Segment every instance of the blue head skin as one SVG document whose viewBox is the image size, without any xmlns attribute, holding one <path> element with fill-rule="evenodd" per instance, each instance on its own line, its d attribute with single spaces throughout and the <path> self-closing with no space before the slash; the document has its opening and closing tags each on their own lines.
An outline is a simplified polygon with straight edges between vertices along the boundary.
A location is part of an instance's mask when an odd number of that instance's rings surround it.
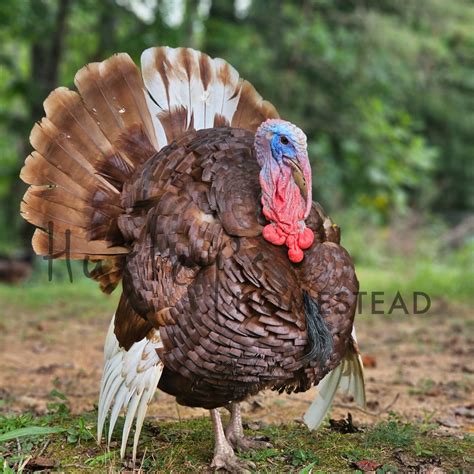
<svg viewBox="0 0 474 474">
<path fill-rule="evenodd" d="M 297 158 L 297 153 L 295 147 L 292 142 L 296 140 L 293 136 L 293 132 L 283 125 L 279 124 L 274 126 L 272 130 L 274 134 L 270 142 L 270 146 L 273 158 L 280 164 L 281 164 L 284 158 L 289 159 L 295 161 Z"/>
<path fill-rule="evenodd" d="M 278 119 L 270 119 L 263 123 L 256 132 L 255 146 L 258 163 L 261 167 L 262 188 L 273 188 L 280 176 L 288 175 L 301 192 L 302 197 L 305 202 L 305 218 L 309 213 L 311 202 L 311 168 L 308 160 L 306 137 L 302 130 L 289 122 Z"/>
</svg>

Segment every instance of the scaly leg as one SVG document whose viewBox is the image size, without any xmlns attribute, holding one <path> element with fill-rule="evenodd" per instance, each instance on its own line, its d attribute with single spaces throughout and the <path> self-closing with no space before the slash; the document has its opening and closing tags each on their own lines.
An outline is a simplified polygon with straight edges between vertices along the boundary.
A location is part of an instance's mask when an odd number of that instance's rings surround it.
<svg viewBox="0 0 474 474">
<path fill-rule="evenodd" d="M 229 410 L 231 415 L 229 423 L 225 431 L 225 435 L 229 444 L 236 450 L 242 452 L 254 449 L 259 449 L 272 448 L 271 444 L 263 440 L 255 439 L 245 436 L 243 428 L 240 407 L 240 403 L 232 402 L 230 405 Z"/>
<path fill-rule="evenodd" d="M 224 469 L 229 472 L 243 474 L 250 474 L 249 468 L 255 468 L 254 464 L 248 461 L 239 460 L 236 456 L 232 447 L 227 440 L 223 428 L 220 414 L 218 409 L 211 409 L 210 413 L 213 424 L 215 437 L 215 444 L 213 462 L 212 460 L 211 468 L 218 470 L 219 469 Z"/>
</svg>

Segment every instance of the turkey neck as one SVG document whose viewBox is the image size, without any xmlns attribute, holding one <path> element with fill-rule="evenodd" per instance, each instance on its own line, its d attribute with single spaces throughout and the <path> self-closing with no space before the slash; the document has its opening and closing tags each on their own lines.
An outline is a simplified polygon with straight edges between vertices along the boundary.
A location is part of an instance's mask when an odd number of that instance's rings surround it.
<svg viewBox="0 0 474 474">
<path fill-rule="evenodd" d="M 261 169 L 259 180 L 262 191 L 262 211 L 267 220 L 276 224 L 287 234 L 296 234 L 302 231 L 304 227 L 304 219 L 306 207 L 306 203 L 302 196 L 299 188 L 294 181 L 291 170 L 288 166 L 278 164 L 272 158 L 265 161 Z"/>
</svg>

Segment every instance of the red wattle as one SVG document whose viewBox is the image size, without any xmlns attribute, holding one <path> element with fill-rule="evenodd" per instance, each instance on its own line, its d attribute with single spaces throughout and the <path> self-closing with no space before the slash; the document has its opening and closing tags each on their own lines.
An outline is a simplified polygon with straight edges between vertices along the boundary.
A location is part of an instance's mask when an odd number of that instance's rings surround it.
<svg viewBox="0 0 474 474">
<path fill-rule="evenodd" d="M 304 255 L 303 251 L 299 248 L 297 247 L 293 247 L 295 248 L 290 248 L 288 251 L 288 256 L 290 261 L 294 263 L 298 263 L 302 261 L 304 256 Z"/>
<path fill-rule="evenodd" d="M 277 230 L 274 225 L 270 224 L 267 224 L 263 229 L 262 234 L 265 240 L 266 240 L 275 245 L 282 245 L 285 243 L 286 237 L 283 235 L 277 232 Z"/>
<path fill-rule="evenodd" d="M 314 234 L 312 230 L 307 227 L 306 227 L 303 232 L 298 235 L 298 246 L 302 249 L 304 250 L 309 248 L 312 244 L 314 240 Z"/>
<path fill-rule="evenodd" d="M 263 228 L 262 235 L 267 241 L 275 245 L 281 245 L 285 244 L 289 248 L 288 253 L 288 258 L 294 263 L 298 263 L 302 261 L 304 257 L 303 250 L 308 249 L 312 244 L 314 240 L 314 235 L 311 229 L 305 228 L 303 232 L 299 234 L 285 234 L 283 230 L 278 225 L 268 224 Z"/>
<path fill-rule="evenodd" d="M 297 239 L 295 235 L 289 234 L 291 235 L 287 235 L 286 240 L 286 244 L 288 248 L 294 248 L 298 246 L 297 241 Z"/>
</svg>

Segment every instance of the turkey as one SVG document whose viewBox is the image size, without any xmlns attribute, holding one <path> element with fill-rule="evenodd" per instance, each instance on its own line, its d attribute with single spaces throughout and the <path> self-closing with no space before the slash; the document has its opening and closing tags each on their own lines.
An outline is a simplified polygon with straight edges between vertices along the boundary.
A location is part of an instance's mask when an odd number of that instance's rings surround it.
<svg viewBox="0 0 474 474">
<path fill-rule="evenodd" d="M 358 284 L 350 256 L 339 244 L 340 231 L 312 198 L 312 179 L 305 134 L 297 126 L 280 119 L 275 107 L 267 101 L 225 61 L 191 49 L 160 47 L 145 50 L 141 57 L 141 72 L 127 54 L 117 54 L 102 62 L 85 65 L 75 76 L 76 92 L 63 88 L 55 89 L 44 102 L 46 117 L 33 127 L 30 138 L 34 151 L 26 160 L 20 176 L 29 186 L 21 205 L 22 216 L 37 228 L 31 241 L 36 254 L 56 258 L 87 259 L 95 264 L 92 276 L 107 294 L 121 284 L 121 298 L 106 337 L 98 416 L 98 440 L 102 437 L 107 418 L 109 443 L 119 414 L 125 412 L 120 455 L 124 456 L 131 428 L 135 421 L 132 457 L 136 459 L 138 442 L 146 411 L 157 387 L 175 398 L 179 404 L 210 409 L 216 439 L 212 467 L 234 471 L 245 470 L 245 463 L 237 458 L 234 451 L 258 447 L 258 442 L 243 435 L 239 403 L 264 389 L 301 393 L 320 382 L 320 392 L 303 419 L 312 430 L 321 424 L 338 387 L 348 391 L 361 406 L 365 403 L 363 369 L 353 330 Z M 228 408 L 231 420 L 224 430 L 219 408 Z"/>
</svg>

